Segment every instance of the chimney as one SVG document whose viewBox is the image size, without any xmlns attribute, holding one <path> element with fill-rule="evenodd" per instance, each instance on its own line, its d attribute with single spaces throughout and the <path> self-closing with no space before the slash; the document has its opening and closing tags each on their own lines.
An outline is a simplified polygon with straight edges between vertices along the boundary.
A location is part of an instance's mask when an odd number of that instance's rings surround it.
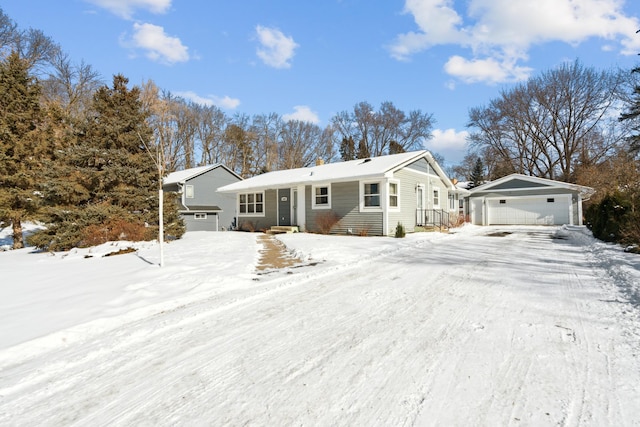
<svg viewBox="0 0 640 427">
<path fill-rule="evenodd" d="M 319 166 L 324 165 L 324 160 L 321 158 L 317 158 L 316 161 L 316 166 Z"/>
</svg>

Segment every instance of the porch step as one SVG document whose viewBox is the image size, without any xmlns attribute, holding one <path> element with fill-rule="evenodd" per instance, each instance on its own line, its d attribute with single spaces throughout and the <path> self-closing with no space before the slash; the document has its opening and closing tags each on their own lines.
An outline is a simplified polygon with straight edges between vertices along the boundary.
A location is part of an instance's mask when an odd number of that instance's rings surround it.
<svg viewBox="0 0 640 427">
<path fill-rule="evenodd" d="M 291 233 L 295 233 L 299 232 L 299 230 L 298 226 L 273 226 L 266 232 L 269 234 L 278 234 Z"/>
</svg>

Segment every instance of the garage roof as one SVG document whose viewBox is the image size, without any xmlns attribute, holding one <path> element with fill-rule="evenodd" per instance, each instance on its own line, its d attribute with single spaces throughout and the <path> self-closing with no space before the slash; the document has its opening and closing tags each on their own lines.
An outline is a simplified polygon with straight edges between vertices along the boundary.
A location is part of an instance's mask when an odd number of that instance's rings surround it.
<svg viewBox="0 0 640 427">
<path fill-rule="evenodd" d="M 540 188 L 555 188 L 579 192 L 583 200 L 588 200 L 595 192 L 594 188 L 559 181 L 520 174 L 511 174 L 506 176 L 479 186 L 470 190 L 472 196 L 476 193 L 486 192 L 486 191 L 527 189 Z"/>
</svg>

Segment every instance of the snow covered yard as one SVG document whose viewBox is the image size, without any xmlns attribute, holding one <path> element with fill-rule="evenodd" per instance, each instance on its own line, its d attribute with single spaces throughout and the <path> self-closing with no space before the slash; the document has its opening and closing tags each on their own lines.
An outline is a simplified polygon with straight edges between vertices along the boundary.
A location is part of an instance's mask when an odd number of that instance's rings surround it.
<svg viewBox="0 0 640 427">
<path fill-rule="evenodd" d="M 264 273 L 255 269 L 260 252 L 256 233 L 192 233 L 166 246 L 166 268 L 157 268 L 158 248 L 152 243 L 136 244 L 138 252 L 106 258 L 100 255 L 128 245 L 122 243 L 62 254 L 30 253 L 28 249 L 0 253 L 0 425 L 40 426 L 45 425 L 512 425 L 620 426 L 640 424 L 640 258 L 592 238 L 582 227 L 463 227 L 450 234 L 420 233 L 401 239 L 292 234 L 278 237 L 308 265 Z"/>
</svg>

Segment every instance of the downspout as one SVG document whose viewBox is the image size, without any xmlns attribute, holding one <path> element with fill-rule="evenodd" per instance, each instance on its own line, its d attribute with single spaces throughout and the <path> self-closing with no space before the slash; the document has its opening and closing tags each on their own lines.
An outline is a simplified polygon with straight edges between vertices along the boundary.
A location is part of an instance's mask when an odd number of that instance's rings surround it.
<svg viewBox="0 0 640 427">
<path fill-rule="evenodd" d="M 184 189 L 184 183 L 178 183 L 179 188 L 179 192 L 181 196 L 181 203 L 188 211 L 188 207 L 186 205 L 186 201 Z"/>
</svg>

